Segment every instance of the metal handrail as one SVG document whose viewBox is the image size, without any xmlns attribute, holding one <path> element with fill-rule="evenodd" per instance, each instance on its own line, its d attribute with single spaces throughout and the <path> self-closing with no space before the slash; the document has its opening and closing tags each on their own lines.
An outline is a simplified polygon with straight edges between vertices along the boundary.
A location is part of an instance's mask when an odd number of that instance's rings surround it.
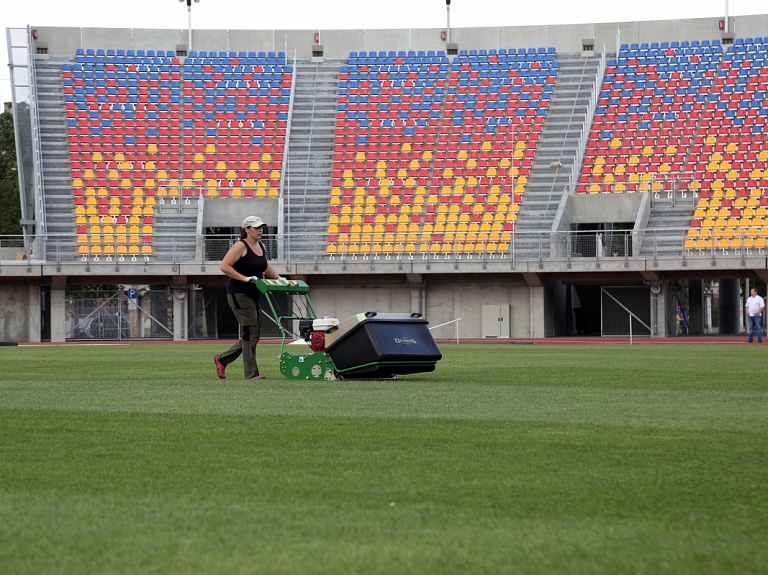
<svg viewBox="0 0 768 575">
<path fill-rule="evenodd" d="M 513 264 L 525 261 L 584 261 L 682 259 L 694 258 L 729 259 L 751 256 L 765 258 L 768 249 L 765 238 L 753 236 L 741 228 L 707 228 L 710 237 L 690 237 L 690 227 L 673 228 L 650 228 L 610 231 L 521 231 L 499 232 L 498 237 L 482 232 L 458 232 L 450 239 L 439 233 L 399 234 L 373 234 L 364 241 L 346 239 L 330 244 L 336 248 L 329 251 L 326 234 L 282 234 L 265 236 L 264 240 L 272 259 L 287 266 L 302 262 L 333 262 L 347 264 L 399 264 L 406 260 L 417 260 L 427 262 L 447 262 L 470 261 L 482 263 L 505 260 Z M 32 239 L 48 241 L 56 256 L 50 263 L 81 263 L 89 265 L 122 261 L 165 264 L 201 264 L 220 260 L 237 238 L 229 234 L 198 236 L 181 240 L 176 236 L 165 241 L 162 234 L 156 232 L 153 237 L 153 253 L 149 255 L 138 253 L 130 247 L 138 245 L 139 238 L 127 237 L 91 238 L 76 234 L 58 234 L 54 237 L 38 236 Z M 22 249 L 24 236 L 0 236 L 0 260 L 3 265 L 30 265 Z M 313 253 L 293 254 L 290 262 L 286 260 L 277 251 L 277 245 L 308 239 L 313 241 Z M 662 237 L 675 246 L 666 254 L 658 252 L 658 240 Z M 648 255 L 640 255 L 641 247 L 634 239 L 645 236 L 643 244 L 649 248 Z M 202 245 L 200 250 L 193 250 L 191 242 Z M 93 254 L 94 246 L 99 246 L 99 254 Z M 84 254 L 77 253 L 82 245 Z"/>
<path fill-rule="evenodd" d="M 283 164 L 281 167 L 281 173 L 279 187 L 278 224 L 278 229 L 285 229 L 290 231 L 290 218 L 286 223 L 284 214 L 290 213 L 290 203 L 291 195 L 286 185 L 286 177 L 289 161 L 289 142 L 294 108 L 295 92 L 297 77 L 297 64 L 296 53 L 294 53 L 292 69 L 292 77 L 289 101 L 288 119 L 286 125 L 286 134 L 283 153 Z M 281 245 L 281 253 L 290 248 L 286 245 Z"/>
<path fill-rule="evenodd" d="M 582 130 L 577 147 L 577 151 L 568 186 L 570 194 L 575 193 L 576 185 L 580 175 L 582 162 L 584 158 L 593 120 L 606 67 L 606 49 L 604 44 L 603 46 L 597 71 L 593 83 L 592 90 L 583 122 Z"/>
</svg>

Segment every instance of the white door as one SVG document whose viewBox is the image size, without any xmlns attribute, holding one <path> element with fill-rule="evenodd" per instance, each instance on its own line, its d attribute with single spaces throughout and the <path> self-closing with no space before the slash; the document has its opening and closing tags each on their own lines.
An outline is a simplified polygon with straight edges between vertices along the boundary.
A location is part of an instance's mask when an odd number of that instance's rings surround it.
<svg viewBox="0 0 768 575">
<path fill-rule="evenodd" d="M 482 306 L 482 338 L 510 338 L 510 305 L 486 304 Z"/>
</svg>

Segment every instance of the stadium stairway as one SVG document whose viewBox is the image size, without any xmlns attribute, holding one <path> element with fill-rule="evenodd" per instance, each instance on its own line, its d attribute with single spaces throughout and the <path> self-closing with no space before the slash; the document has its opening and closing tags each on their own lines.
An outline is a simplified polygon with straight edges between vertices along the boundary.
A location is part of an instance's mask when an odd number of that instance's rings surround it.
<svg viewBox="0 0 768 575">
<path fill-rule="evenodd" d="M 681 256 L 683 251 L 683 239 L 684 233 L 680 230 L 688 227 L 693 209 L 692 204 L 678 205 L 665 204 L 661 205 L 652 203 L 649 218 L 646 225 L 646 232 L 638 255 L 645 258 Z"/>
<path fill-rule="evenodd" d="M 548 238 L 557 208 L 564 190 L 568 183 L 577 152 L 577 146 L 599 62 L 599 57 L 583 57 L 579 54 L 557 54 L 556 59 L 560 64 L 559 72 L 528 182 L 515 228 L 516 232 L 526 232 L 515 237 L 515 258 L 539 258 L 539 236 L 546 240 L 541 243 L 542 257 L 549 257 Z M 553 163 L 559 163 L 560 167 L 552 168 Z M 535 232 L 542 232 L 541 237 Z"/>
<path fill-rule="evenodd" d="M 62 59 L 51 58 L 50 60 L 36 60 L 36 72 L 43 179 L 47 237 L 46 256 L 49 261 L 74 258 L 77 250 L 74 234 L 74 224 L 72 183 L 66 125 L 61 69 Z"/>
<path fill-rule="evenodd" d="M 288 155 L 285 175 L 286 191 L 284 210 L 286 231 L 291 235 L 288 257 L 293 260 L 311 260 L 324 254 L 325 244 L 318 245 L 317 240 L 324 239 L 327 225 L 327 212 L 330 199 L 331 173 L 335 132 L 335 114 L 338 97 L 338 86 L 341 61 L 326 61 L 322 63 L 298 62 L 290 133 L 288 137 Z"/>
<path fill-rule="evenodd" d="M 161 207 L 155 211 L 155 226 L 153 252 L 153 259 L 159 262 L 172 262 L 177 263 L 194 261 L 196 254 L 196 243 L 194 235 L 190 230 L 195 230 L 197 223 L 197 201 L 192 201 L 188 204 L 182 204 L 179 209 L 172 205 L 165 209 Z"/>
</svg>

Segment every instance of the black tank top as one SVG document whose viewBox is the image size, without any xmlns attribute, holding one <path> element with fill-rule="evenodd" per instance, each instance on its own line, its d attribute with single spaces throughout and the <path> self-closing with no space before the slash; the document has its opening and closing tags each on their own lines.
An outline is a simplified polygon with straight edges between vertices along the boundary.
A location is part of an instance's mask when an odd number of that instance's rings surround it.
<svg viewBox="0 0 768 575">
<path fill-rule="evenodd" d="M 234 269 L 245 276 L 255 276 L 261 279 L 268 266 L 264 244 L 258 242 L 263 254 L 259 257 L 244 240 L 240 240 L 246 245 L 246 253 L 233 266 Z M 258 298 L 260 293 L 253 283 L 249 283 L 229 278 L 227 285 L 227 294 L 241 293 L 249 295 L 254 298 Z"/>
</svg>

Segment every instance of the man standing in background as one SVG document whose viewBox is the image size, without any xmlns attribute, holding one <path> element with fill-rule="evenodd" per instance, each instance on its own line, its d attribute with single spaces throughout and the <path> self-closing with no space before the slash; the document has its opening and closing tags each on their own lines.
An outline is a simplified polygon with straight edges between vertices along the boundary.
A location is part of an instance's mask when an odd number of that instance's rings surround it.
<svg viewBox="0 0 768 575">
<path fill-rule="evenodd" d="M 765 304 L 763 298 L 758 295 L 756 287 L 750 290 L 750 296 L 747 300 L 745 305 L 748 314 L 749 328 L 749 333 L 748 342 L 752 344 L 755 332 L 759 343 L 762 343 L 762 334 L 761 330 L 762 314 L 765 308 Z"/>
</svg>

